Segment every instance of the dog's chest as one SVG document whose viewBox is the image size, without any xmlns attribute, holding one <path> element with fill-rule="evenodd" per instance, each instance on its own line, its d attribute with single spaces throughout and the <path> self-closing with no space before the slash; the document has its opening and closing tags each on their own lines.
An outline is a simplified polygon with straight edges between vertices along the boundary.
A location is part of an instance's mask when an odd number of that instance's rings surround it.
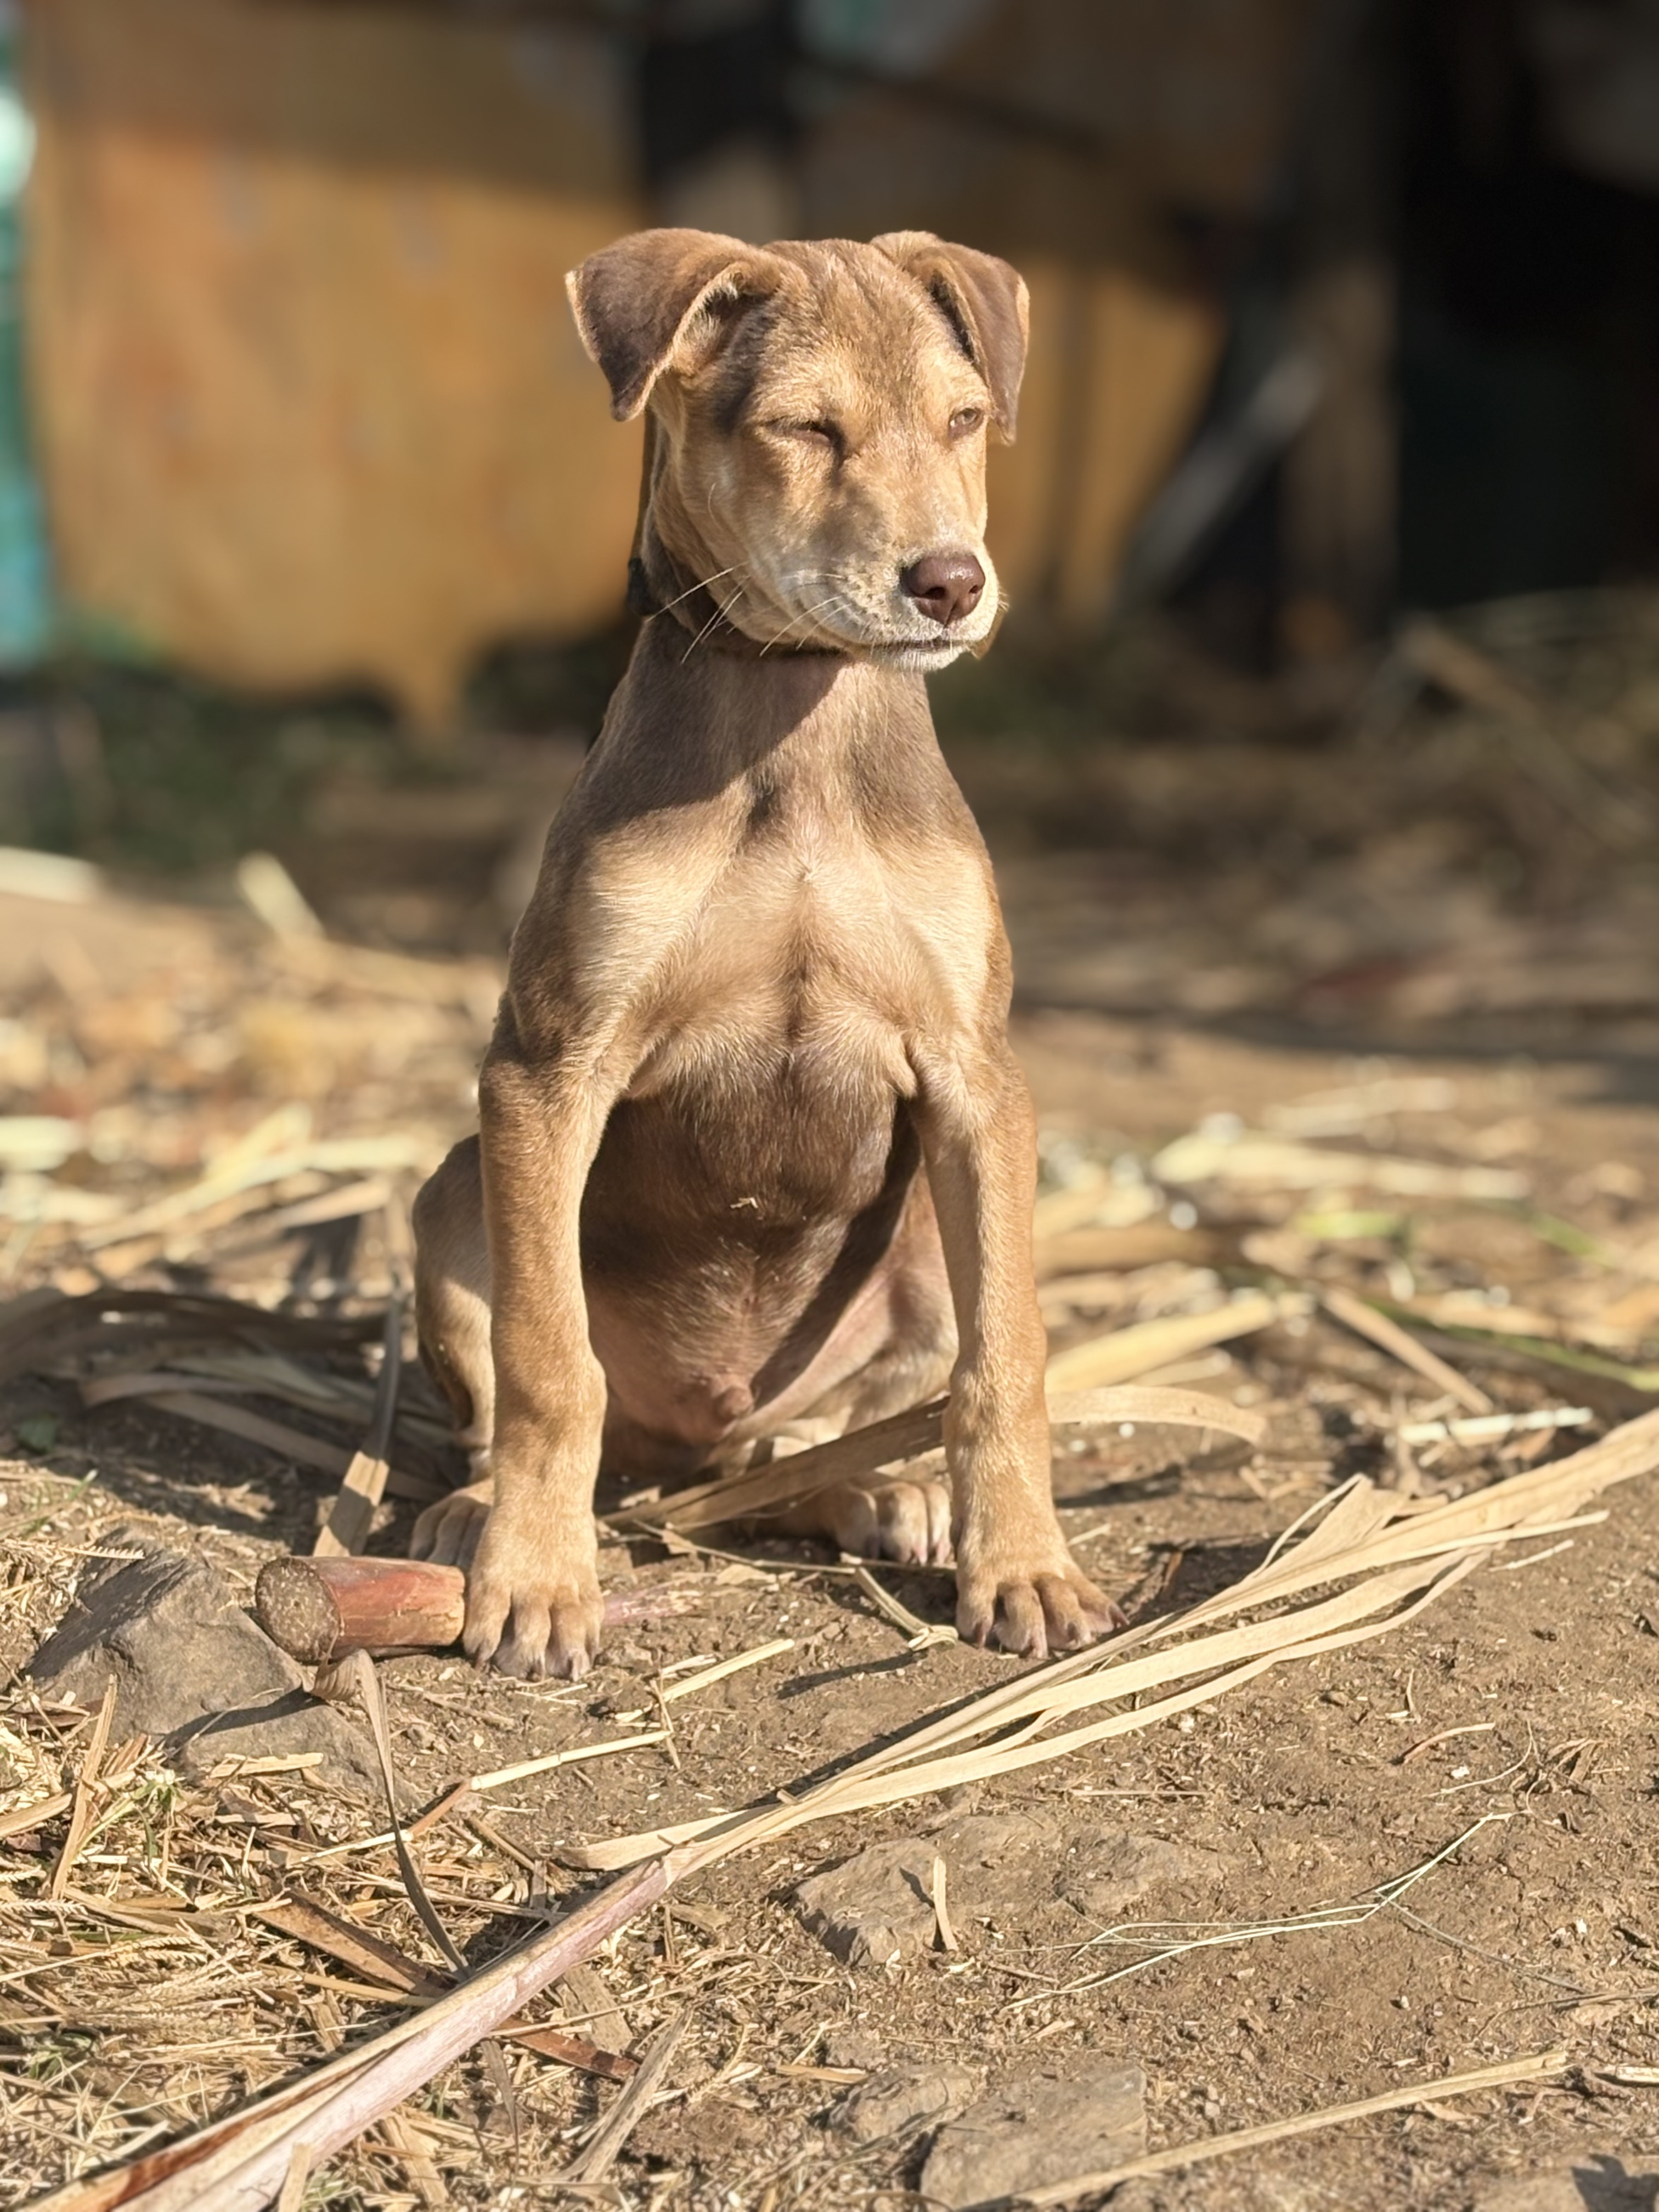
<svg viewBox="0 0 1659 2212">
<path fill-rule="evenodd" d="M 646 1097 L 668 1086 L 722 1091 L 770 1085 L 784 1069 L 840 1097 L 909 1095 L 915 1089 L 908 1043 L 935 984 L 932 941 L 951 901 L 949 881 L 934 883 L 931 901 L 917 902 L 916 886 L 866 842 L 819 819 L 752 838 L 730 857 L 660 967 L 649 997 L 646 1045 L 629 1094 Z"/>
</svg>

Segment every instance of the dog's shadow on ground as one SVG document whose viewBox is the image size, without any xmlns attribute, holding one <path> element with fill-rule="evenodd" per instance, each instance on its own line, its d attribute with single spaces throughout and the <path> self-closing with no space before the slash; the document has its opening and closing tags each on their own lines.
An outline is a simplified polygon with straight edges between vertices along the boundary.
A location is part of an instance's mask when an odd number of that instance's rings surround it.
<svg viewBox="0 0 1659 2212">
<path fill-rule="evenodd" d="M 1154 1502 L 1178 1493 L 1185 1474 L 1193 1471 L 1180 1462 L 1171 1462 L 1133 1476 L 1098 1478 L 1097 1468 L 1080 1469 L 1081 1481 L 1076 1486 L 1068 1477 L 1071 1472 L 1062 1461 L 1056 1466 L 1054 1487 L 1057 1505 L 1070 1510 L 1107 1508 Z"/>
<path fill-rule="evenodd" d="M 1150 1547 L 1154 1568 L 1160 1559 L 1169 1562 L 1170 1573 L 1153 1612 L 1161 1613 L 1183 1609 L 1218 1595 L 1263 1565 L 1272 1547 L 1266 1541 L 1196 1544 L 1185 1548 L 1168 1544 Z"/>
<path fill-rule="evenodd" d="M 1573 2164 L 1570 2177 L 1586 2212 L 1659 2212 L 1659 2172 L 1629 2172 L 1620 2158 L 1601 2153 L 1589 2165 Z"/>
<path fill-rule="evenodd" d="M 194 1526 L 310 1549 L 322 1504 L 337 1491 L 339 1478 L 320 1469 L 295 1464 L 280 1454 L 135 1399 L 88 1409 L 70 1385 L 27 1375 L 0 1390 L 0 1432 L 34 1421 L 50 1423 L 51 1442 L 35 1449 L 33 1464 L 46 1485 L 93 1484 L 99 1493 L 143 1512 Z M 468 1480 L 462 1452 L 400 1429 L 394 1445 L 395 1464 L 442 1487 Z M 319 1424 L 309 1429 L 292 1407 L 250 1391 L 238 1397 L 243 1410 L 308 1434 L 345 1454 L 353 1445 L 353 1431 L 342 1423 Z M 374 1549 L 404 1549 L 419 1506 L 394 1500 L 390 1528 L 377 1536 Z M 26 1425 L 18 1439 L 28 1448 Z"/>
<path fill-rule="evenodd" d="M 907 1649 L 882 1660 L 854 1660 L 840 1666 L 792 1678 L 781 1686 L 776 1695 L 781 1703 L 819 1689 L 878 1674 L 900 1674 L 914 1664 L 915 1654 Z"/>
<path fill-rule="evenodd" d="M 143 1512 L 241 1535 L 299 1541 L 314 1534 L 316 1500 L 330 1487 L 326 1476 L 303 1474 L 256 1447 L 231 1437 L 210 1435 L 179 1419 L 135 1402 L 87 1410 L 70 1388 L 29 1377 L 0 1395 L 0 1427 L 44 1417 L 54 1424 L 53 1439 L 34 1455 L 45 1503 L 60 1486 L 64 1499 L 76 1483 L 94 1485 L 99 1493 Z"/>
</svg>

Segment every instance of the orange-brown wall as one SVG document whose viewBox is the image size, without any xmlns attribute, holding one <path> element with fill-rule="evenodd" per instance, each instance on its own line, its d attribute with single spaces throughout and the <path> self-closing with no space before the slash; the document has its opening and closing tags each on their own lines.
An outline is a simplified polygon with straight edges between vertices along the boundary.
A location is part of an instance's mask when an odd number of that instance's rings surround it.
<svg viewBox="0 0 1659 2212">
<path fill-rule="evenodd" d="M 617 615 L 637 490 L 638 428 L 615 426 L 567 314 L 562 275 L 588 251 L 650 216 L 637 180 L 622 55 L 580 27 L 487 27 L 434 10 L 243 0 L 30 0 L 27 57 L 40 148 L 29 195 L 27 313 L 35 422 L 59 590 L 81 623 L 228 681 L 279 689 L 365 679 L 384 684 L 426 721 L 443 719 L 474 656 L 514 634 L 575 637 Z M 1240 96 L 1240 56 L 1193 43 L 1216 11 L 1182 0 L 1102 11 L 1094 0 L 1006 0 L 950 67 L 1025 101 L 1059 98 L 1067 51 L 1121 109 L 1121 75 L 1139 52 L 1152 82 L 1184 85 L 1183 57 L 1239 96 L 1208 131 L 1204 105 L 1157 107 L 1119 163 L 992 131 L 901 94 L 846 100 L 807 137 L 799 180 L 804 227 L 843 235 L 920 223 L 1010 253 L 1033 288 L 1033 349 L 1018 443 L 994 459 L 992 542 L 1018 612 L 1085 624 L 1103 611 L 1129 532 L 1189 431 L 1221 342 L 1219 313 L 1188 280 L 1156 204 L 1186 161 L 1193 196 L 1236 211 L 1260 185 L 1300 0 L 1254 0 L 1225 14 L 1277 27 Z"/>
</svg>

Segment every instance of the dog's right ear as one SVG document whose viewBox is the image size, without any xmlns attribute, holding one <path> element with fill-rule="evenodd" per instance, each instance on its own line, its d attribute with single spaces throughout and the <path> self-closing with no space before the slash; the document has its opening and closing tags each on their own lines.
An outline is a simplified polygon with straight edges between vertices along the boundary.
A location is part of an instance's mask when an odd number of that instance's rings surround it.
<svg viewBox="0 0 1659 2212">
<path fill-rule="evenodd" d="M 586 350 L 607 378 L 615 419 L 626 422 L 642 410 L 658 378 L 670 367 L 687 365 L 716 334 L 720 306 L 773 291 L 779 271 L 768 255 L 737 239 L 693 229 L 659 228 L 637 232 L 595 253 L 567 276 L 566 288 Z"/>
</svg>

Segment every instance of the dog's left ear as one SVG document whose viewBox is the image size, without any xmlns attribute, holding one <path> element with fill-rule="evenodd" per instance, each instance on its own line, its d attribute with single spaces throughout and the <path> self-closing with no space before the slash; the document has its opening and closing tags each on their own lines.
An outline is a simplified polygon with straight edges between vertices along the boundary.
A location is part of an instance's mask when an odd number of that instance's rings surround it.
<svg viewBox="0 0 1659 2212">
<path fill-rule="evenodd" d="M 778 265 L 763 252 L 734 238 L 690 229 L 660 228 L 634 233 L 591 256 L 567 276 L 566 287 L 581 341 L 610 383 L 614 417 L 624 422 L 641 412 L 664 370 L 699 361 L 718 345 L 722 326 L 744 301 L 765 295 L 777 288 Z"/>
<path fill-rule="evenodd" d="M 994 421 L 1005 439 L 1012 443 L 1029 334 L 1029 291 L 1024 280 L 1011 264 L 997 258 L 922 232 L 897 232 L 876 237 L 871 243 L 919 280 L 941 309 L 990 391 Z"/>
</svg>

